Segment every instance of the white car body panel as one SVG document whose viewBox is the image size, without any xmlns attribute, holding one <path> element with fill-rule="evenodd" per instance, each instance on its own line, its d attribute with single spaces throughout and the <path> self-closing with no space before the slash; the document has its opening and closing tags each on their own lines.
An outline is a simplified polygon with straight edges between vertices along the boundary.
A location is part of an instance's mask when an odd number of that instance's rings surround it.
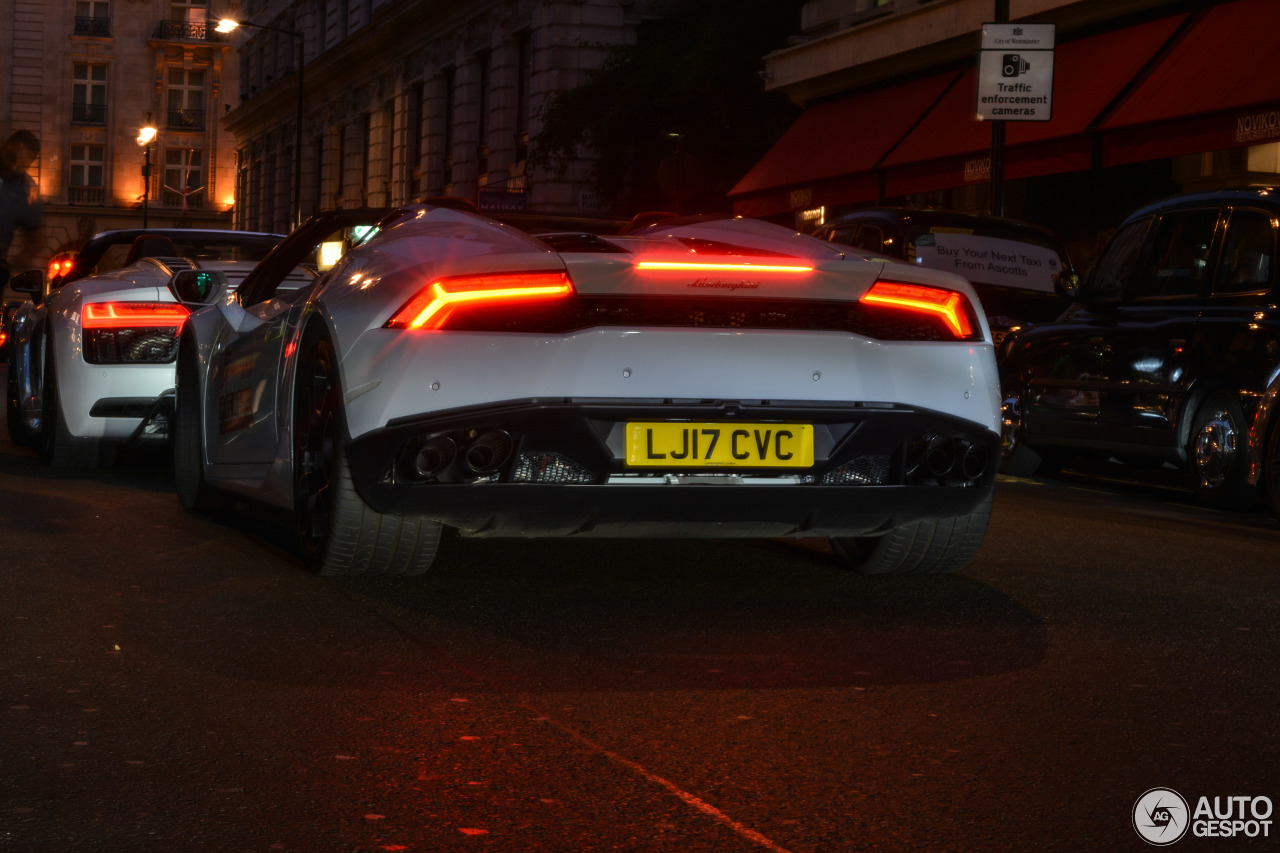
<svg viewBox="0 0 1280 853">
<path fill-rule="evenodd" d="M 511 335 L 419 333 L 419 340 L 405 340 L 414 333 L 383 329 L 364 334 L 343 360 L 344 388 L 370 388 L 353 399 L 348 392 L 347 419 L 352 438 L 384 426 L 390 421 L 427 412 L 535 397 L 648 398 L 894 402 L 936 409 L 998 431 L 999 411 L 984 389 L 996 380 L 990 344 L 967 347 L 959 358 L 954 344 L 919 345 L 861 339 L 842 333 L 628 329 L 590 329 L 557 338 Z M 473 380 L 478 374 L 486 377 L 483 386 Z"/>
</svg>

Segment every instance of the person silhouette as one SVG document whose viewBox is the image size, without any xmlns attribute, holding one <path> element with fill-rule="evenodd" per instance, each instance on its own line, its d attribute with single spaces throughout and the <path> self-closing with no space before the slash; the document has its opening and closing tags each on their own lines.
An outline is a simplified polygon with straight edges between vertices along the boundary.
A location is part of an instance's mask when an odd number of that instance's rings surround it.
<svg viewBox="0 0 1280 853">
<path fill-rule="evenodd" d="M 8 282 L 10 268 L 8 255 L 17 231 L 22 228 L 25 237 L 21 254 L 13 261 L 17 265 L 27 264 L 37 241 L 35 235 L 41 225 L 41 211 L 38 205 L 32 202 L 32 181 L 26 171 L 39 155 L 40 147 L 37 137 L 30 131 L 20 130 L 11 134 L 0 149 L 0 289 Z"/>
</svg>

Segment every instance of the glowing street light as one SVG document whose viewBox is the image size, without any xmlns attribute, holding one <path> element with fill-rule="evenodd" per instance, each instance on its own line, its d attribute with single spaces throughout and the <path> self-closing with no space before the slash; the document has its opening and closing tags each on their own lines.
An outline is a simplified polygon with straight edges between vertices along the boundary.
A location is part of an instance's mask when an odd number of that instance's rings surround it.
<svg viewBox="0 0 1280 853">
<path fill-rule="evenodd" d="M 151 154 L 152 144 L 157 136 L 157 129 L 152 122 L 151 114 L 148 112 L 146 124 L 140 128 L 136 140 L 137 144 L 144 149 L 144 163 L 142 167 L 142 175 L 144 182 L 143 205 L 143 229 L 148 228 L 149 193 L 151 180 Z"/>
</svg>

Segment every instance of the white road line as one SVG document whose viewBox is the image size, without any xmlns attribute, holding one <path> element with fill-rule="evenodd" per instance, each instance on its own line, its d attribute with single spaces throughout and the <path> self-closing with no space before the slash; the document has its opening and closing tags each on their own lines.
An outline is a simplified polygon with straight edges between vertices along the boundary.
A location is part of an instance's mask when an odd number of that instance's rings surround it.
<svg viewBox="0 0 1280 853">
<path fill-rule="evenodd" d="M 779 845 L 760 833 L 733 819 L 718 809 L 666 779 L 651 772 L 640 764 L 603 747 L 579 732 L 543 714 L 542 718 L 561 731 L 607 759 L 630 770 L 648 781 L 661 787 L 694 809 L 724 825 L 741 837 L 775 853 L 792 853 L 788 849 Z"/>
</svg>

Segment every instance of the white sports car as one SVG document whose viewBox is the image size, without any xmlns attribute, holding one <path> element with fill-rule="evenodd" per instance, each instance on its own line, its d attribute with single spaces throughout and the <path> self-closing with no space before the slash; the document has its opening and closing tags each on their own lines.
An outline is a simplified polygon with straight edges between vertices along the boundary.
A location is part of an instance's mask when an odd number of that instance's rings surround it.
<svg viewBox="0 0 1280 853">
<path fill-rule="evenodd" d="M 294 260 L 358 222 L 338 218 L 298 230 L 236 290 L 214 291 L 211 305 L 190 315 L 179 342 L 174 433 L 176 490 L 186 508 L 208 507 L 229 491 L 293 511 L 305 560 L 320 574 L 421 574 L 431 565 L 444 526 L 467 536 L 619 536 L 824 537 L 856 568 L 869 573 L 958 571 L 976 554 L 987 525 L 999 452 L 999 393 L 989 330 L 971 286 L 961 277 L 862 256 L 766 222 L 735 219 L 666 222 L 629 236 L 531 235 L 463 210 L 425 204 L 395 211 L 326 273 L 305 287 L 279 286 Z"/>
<path fill-rule="evenodd" d="M 52 467 L 79 467 L 98 463 L 101 450 L 129 441 L 165 436 L 164 410 L 173 387 L 177 332 L 189 312 L 173 297 L 169 282 L 184 269 L 219 269 L 233 282 L 243 278 L 281 240 L 283 235 L 195 229 L 153 229 L 96 234 L 75 256 L 48 272 L 33 271 L 14 277 L 10 287 L 33 297 L 12 319 L 7 392 L 8 428 L 13 441 L 33 446 Z"/>
</svg>

